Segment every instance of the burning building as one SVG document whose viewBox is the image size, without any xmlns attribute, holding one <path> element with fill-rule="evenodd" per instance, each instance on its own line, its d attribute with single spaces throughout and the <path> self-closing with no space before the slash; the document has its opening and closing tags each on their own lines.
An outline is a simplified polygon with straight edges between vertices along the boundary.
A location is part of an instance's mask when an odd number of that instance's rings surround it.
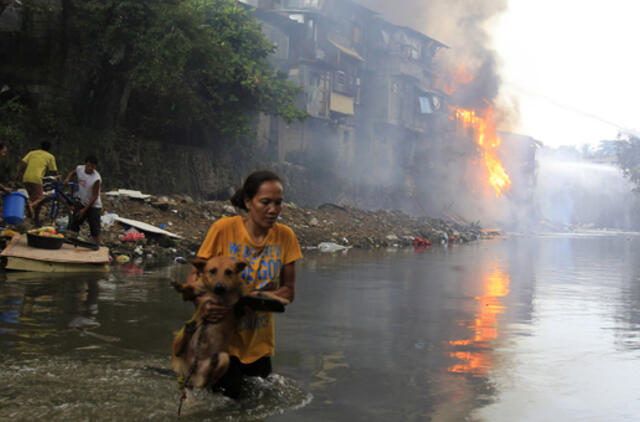
<svg viewBox="0 0 640 422">
<path fill-rule="evenodd" d="M 502 161 L 491 99 L 468 93 L 484 85 L 486 66 L 480 66 L 475 74 L 460 66 L 447 68 L 437 65 L 437 60 L 449 46 L 417 30 L 390 22 L 375 12 L 350 0 L 253 0 L 245 2 L 256 8 L 255 16 L 263 22 L 263 32 L 278 46 L 272 58 L 275 66 L 304 89 L 298 104 L 311 116 L 306 121 L 289 125 L 277 118 L 261 114 L 258 125 L 258 141 L 272 161 L 300 166 L 309 170 L 313 176 L 329 182 L 330 188 L 315 191 L 310 206 L 325 202 L 345 202 L 368 208 L 397 208 L 417 214 L 464 215 L 469 208 L 469 197 L 480 203 L 487 198 L 503 197 L 513 183 Z"/>
</svg>

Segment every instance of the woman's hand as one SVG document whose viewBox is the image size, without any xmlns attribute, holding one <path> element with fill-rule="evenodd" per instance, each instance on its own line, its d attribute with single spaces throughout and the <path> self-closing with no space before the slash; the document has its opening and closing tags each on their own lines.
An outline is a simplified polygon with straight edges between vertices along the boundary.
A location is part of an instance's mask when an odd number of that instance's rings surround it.
<svg viewBox="0 0 640 422">
<path fill-rule="evenodd" d="M 232 309 L 232 307 L 226 307 L 218 304 L 216 300 L 210 297 L 198 297 L 194 300 L 197 307 L 202 301 L 204 301 L 202 310 L 203 314 L 202 317 L 206 320 L 211 323 L 216 323 L 221 321 Z"/>
</svg>

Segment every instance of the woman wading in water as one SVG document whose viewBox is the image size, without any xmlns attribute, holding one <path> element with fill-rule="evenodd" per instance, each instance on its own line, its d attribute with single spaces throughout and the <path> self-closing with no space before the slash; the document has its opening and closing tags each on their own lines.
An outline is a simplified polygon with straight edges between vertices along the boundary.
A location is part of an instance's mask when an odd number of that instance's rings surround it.
<svg viewBox="0 0 640 422">
<path fill-rule="evenodd" d="M 198 258 L 207 259 L 216 256 L 227 256 L 249 264 L 241 274 L 248 291 L 268 291 L 292 302 L 295 296 L 295 262 L 302 257 L 299 243 L 292 229 L 277 222 L 282 206 L 284 195 L 282 182 L 278 175 L 270 171 L 262 170 L 248 176 L 243 186 L 231 199 L 233 205 L 246 211 L 247 216 L 224 217 L 213 223 L 197 254 Z M 243 376 L 267 376 L 272 372 L 271 358 L 274 354 L 274 320 L 271 312 L 248 312 L 243 317 L 230 343 L 229 353 L 231 357 L 229 369 L 214 388 L 233 398 L 239 398 Z M 233 309 L 220 306 L 211 306 L 208 312 L 210 320 L 218 320 Z M 187 283 L 194 281 L 196 273 L 194 268 L 187 278 Z"/>
</svg>

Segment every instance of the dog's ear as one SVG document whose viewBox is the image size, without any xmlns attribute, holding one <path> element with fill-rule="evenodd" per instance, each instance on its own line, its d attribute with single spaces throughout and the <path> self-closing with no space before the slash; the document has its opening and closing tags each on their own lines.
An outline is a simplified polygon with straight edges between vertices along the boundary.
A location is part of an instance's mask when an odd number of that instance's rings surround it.
<svg viewBox="0 0 640 422">
<path fill-rule="evenodd" d="M 195 259 L 190 259 L 189 262 L 195 267 L 198 272 L 202 272 L 206 264 L 207 260 L 201 258 L 197 258 Z"/>
<path fill-rule="evenodd" d="M 238 261 L 240 262 L 236 262 L 235 267 L 235 272 L 238 273 L 242 272 L 248 265 L 247 263 L 243 261 Z"/>
</svg>

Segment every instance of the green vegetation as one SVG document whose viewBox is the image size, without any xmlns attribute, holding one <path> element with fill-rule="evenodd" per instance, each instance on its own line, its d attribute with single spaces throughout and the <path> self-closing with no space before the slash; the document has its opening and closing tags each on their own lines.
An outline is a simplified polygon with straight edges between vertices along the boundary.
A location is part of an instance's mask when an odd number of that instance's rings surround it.
<svg viewBox="0 0 640 422">
<path fill-rule="evenodd" d="M 640 192 L 640 139 L 633 136 L 631 136 L 623 140 L 613 141 L 615 146 L 617 162 L 617 164 L 622 170 L 625 176 L 635 184 L 634 192 Z"/>
<path fill-rule="evenodd" d="M 117 130 L 141 137 L 188 145 L 225 147 L 221 143 L 233 143 L 250 133 L 252 116 L 261 111 L 281 116 L 288 122 L 305 119 L 306 113 L 295 106 L 295 99 L 301 89 L 271 68 L 267 60 L 274 47 L 261 33 L 259 23 L 250 12 L 232 0 L 62 0 L 57 8 L 38 0 L 23 0 L 23 27 L 17 37 L 19 47 L 8 51 L 9 43 L 0 43 L 1 57 L 11 58 L 0 66 L 0 76 L 11 83 L 10 100 L 3 97 L 0 103 L 0 135 L 10 141 L 20 136 L 61 138 L 70 139 L 80 127 L 98 134 Z"/>
</svg>

